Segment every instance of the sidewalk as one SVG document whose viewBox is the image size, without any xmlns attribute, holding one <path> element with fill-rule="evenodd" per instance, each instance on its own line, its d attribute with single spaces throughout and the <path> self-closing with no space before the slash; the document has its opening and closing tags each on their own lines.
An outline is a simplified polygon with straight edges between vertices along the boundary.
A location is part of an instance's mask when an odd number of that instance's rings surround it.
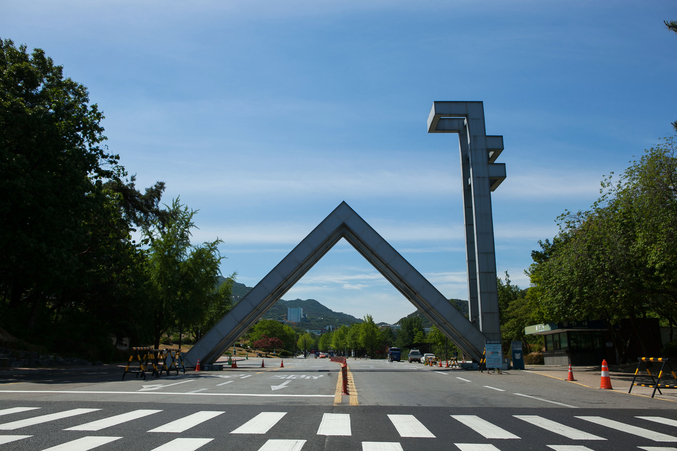
<svg viewBox="0 0 677 451">
<path fill-rule="evenodd" d="M 630 388 L 637 365 L 609 365 L 609 373 L 613 390 L 627 394 Z M 601 377 L 601 366 L 580 366 L 572 368 L 575 382 L 568 382 L 595 389 L 600 389 Z M 530 373 L 561 380 L 567 382 L 568 374 L 568 366 L 527 365 L 526 370 Z M 677 402 L 677 389 L 667 389 L 660 387 L 662 394 L 656 391 L 654 399 L 659 399 Z M 654 389 L 651 387 L 633 386 L 631 394 L 650 398 Z M 652 384 L 651 378 L 642 370 L 637 377 L 636 383 L 645 384 Z M 667 370 L 663 375 L 667 379 L 661 379 L 661 384 L 673 385 L 677 383 Z M 655 365 L 650 370 L 655 378 L 660 369 L 660 365 Z"/>
</svg>

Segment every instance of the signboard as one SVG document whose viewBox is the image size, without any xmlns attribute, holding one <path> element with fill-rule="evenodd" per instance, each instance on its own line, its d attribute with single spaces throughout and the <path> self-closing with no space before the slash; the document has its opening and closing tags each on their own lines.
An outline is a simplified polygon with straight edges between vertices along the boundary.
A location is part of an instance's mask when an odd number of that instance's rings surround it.
<svg viewBox="0 0 677 451">
<path fill-rule="evenodd" d="M 512 341 L 511 343 L 512 361 L 512 365 L 514 369 L 519 370 L 524 370 L 525 368 L 523 352 L 523 346 L 521 341 Z"/>
<path fill-rule="evenodd" d="M 485 345 L 486 353 L 486 369 L 495 368 L 502 369 L 502 359 L 501 340 L 487 340 Z"/>
</svg>

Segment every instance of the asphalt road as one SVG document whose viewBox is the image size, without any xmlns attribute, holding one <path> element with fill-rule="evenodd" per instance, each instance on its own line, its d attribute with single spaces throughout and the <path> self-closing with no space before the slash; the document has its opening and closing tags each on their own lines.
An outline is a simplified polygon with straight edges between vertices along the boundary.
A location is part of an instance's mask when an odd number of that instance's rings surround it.
<svg viewBox="0 0 677 451">
<path fill-rule="evenodd" d="M 350 394 L 341 395 L 338 364 L 322 359 L 292 359 L 281 368 L 278 360 L 266 360 L 266 368 L 260 368 L 260 360 L 240 362 L 237 370 L 183 374 L 143 380 L 132 375 L 121 381 L 122 370 L 115 368 L 93 368 L 81 371 L 0 372 L 0 450 L 224 450 L 439 450 L 458 449 L 466 451 L 517 450 L 596 451 L 615 450 L 677 451 L 677 403 L 626 394 L 623 390 L 598 390 L 541 376 L 525 371 L 509 371 L 499 375 L 372 360 L 349 360 Z"/>
</svg>

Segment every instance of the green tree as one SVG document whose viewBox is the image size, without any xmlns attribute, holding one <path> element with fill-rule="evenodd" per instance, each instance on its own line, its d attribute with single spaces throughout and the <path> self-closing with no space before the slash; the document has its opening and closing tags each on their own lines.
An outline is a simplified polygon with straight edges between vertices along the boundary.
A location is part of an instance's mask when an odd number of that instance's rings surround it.
<svg viewBox="0 0 677 451">
<path fill-rule="evenodd" d="M 347 346 L 354 354 L 354 356 L 357 356 L 358 352 L 362 347 L 361 338 L 360 340 L 361 332 L 361 328 L 362 324 L 356 323 L 351 325 L 346 336 L 346 342 Z"/>
<path fill-rule="evenodd" d="M 304 356 L 306 356 L 309 349 L 312 349 L 314 346 L 314 340 L 310 333 L 306 333 L 302 335 L 301 335 L 297 342 L 297 345 L 299 349 L 303 350 Z"/>
<path fill-rule="evenodd" d="M 326 352 L 330 350 L 332 343 L 332 338 L 333 334 L 332 332 L 328 332 L 321 335 L 318 341 L 318 347 L 320 351 Z"/>
<path fill-rule="evenodd" d="M 332 346 L 335 351 L 345 354 L 347 349 L 347 337 L 349 330 L 349 326 L 343 325 L 334 331 L 332 338 Z"/>
<path fill-rule="evenodd" d="M 417 344 L 425 342 L 425 335 L 423 331 L 423 327 L 421 318 L 414 316 L 409 318 L 404 318 L 399 321 L 400 329 L 398 332 L 396 342 L 398 347 L 403 348 L 409 348 Z"/>
<path fill-rule="evenodd" d="M 367 314 L 364 318 L 360 330 L 360 341 L 363 347 L 367 350 L 372 358 L 375 358 L 380 351 L 381 341 L 381 335 L 378 327 L 375 323 L 372 316 Z"/>
<path fill-rule="evenodd" d="M 252 329 L 250 332 L 250 340 L 255 341 L 265 335 L 270 338 L 279 338 L 283 343 L 283 348 L 291 352 L 296 351 L 297 335 L 294 329 L 275 320 L 260 320 Z"/>
</svg>

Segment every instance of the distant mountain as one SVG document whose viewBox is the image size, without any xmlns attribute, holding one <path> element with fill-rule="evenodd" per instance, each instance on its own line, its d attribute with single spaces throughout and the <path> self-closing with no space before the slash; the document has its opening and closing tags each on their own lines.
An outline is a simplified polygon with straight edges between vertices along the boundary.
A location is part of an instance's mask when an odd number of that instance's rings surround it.
<svg viewBox="0 0 677 451">
<path fill-rule="evenodd" d="M 280 300 L 263 315 L 263 319 L 287 320 L 287 308 L 302 308 L 307 320 L 297 324 L 301 329 L 317 330 L 330 325 L 337 327 L 354 323 L 361 323 L 362 320 L 341 312 L 336 312 L 326 307 L 316 300 L 312 299 L 303 300 L 298 299 L 294 300 Z M 232 297 L 234 302 L 237 303 L 253 289 L 235 281 L 232 288 Z"/>
<path fill-rule="evenodd" d="M 464 300 L 456 299 L 450 299 L 451 303 L 456 306 L 456 307 L 461 313 L 467 317 L 469 312 L 468 301 Z M 424 316 L 422 312 L 417 310 L 412 313 L 401 319 L 409 318 L 413 317 L 417 317 L 421 318 L 423 327 L 426 328 L 432 327 L 432 322 L 428 318 Z"/>
</svg>

